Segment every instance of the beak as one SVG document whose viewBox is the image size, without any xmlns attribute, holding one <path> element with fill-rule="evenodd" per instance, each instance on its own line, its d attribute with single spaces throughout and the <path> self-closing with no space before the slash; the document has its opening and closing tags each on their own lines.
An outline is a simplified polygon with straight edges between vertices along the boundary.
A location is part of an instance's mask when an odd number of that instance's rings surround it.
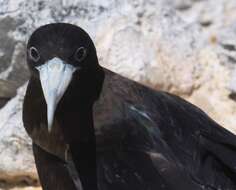
<svg viewBox="0 0 236 190">
<path fill-rule="evenodd" d="M 52 127 L 54 119 L 54 114 L 58 103 L 62 97 L 70 83 L 74 72 L 77 68 L 71 65 L 64 62 L 59 58 L 55 57 L 44 64 L 35 68 L 39 71 L 41 84 L 45 100 L 46 100 L 47 108 L 48 131 L 51 132 Z"/>
</svg>

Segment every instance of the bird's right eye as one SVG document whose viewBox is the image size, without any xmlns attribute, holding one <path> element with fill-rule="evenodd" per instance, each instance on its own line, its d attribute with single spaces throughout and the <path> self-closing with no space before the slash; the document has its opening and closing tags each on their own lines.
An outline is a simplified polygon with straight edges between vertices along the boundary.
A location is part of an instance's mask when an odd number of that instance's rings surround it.
<svg viewBox="0 0 236 190">
<path fill-rule="evenodd" d="M 76 61 L 81 62 L 84 60 L 87 55 L 87 51 L 85 47 L 79 47 L 76 51 L 74 56 Z"/>
<path fill-rule="evenodd" d="M 40 59 L 40 55 L 37 49 L 38 48 L 32 47 L 30 47 L 29 52 L 29 58 L 35 62 L 36 62 Z"/>
</svg>

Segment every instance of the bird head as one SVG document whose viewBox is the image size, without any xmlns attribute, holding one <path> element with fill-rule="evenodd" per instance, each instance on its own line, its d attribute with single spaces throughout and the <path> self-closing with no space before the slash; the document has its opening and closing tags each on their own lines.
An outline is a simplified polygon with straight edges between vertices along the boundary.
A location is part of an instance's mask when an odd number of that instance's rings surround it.
<svg viewBox="0 0 236 190">
<path fill-rule="evenodd" d="M 42 90 L 47 106 L 47 112 L 48 130 L 51 131 L 54 119 L 54 115 L 58 105 L 66 91 L 68 91 L 72 80 L 83 80 L 84 82 L 83 86 L 86 86 L 86 80 L 83 79 L 84 76 L 94 78 L 94 83 L 96 83 L 94 76 L 101 68 L 98 63 L 95 47 L 90 37 L 84 30 L 77 26 L 71 24 L 61 23 L 55 23 L 42 26 L 34 31 L 29 40 L 27 46 L 27 63 L 31 72 L 31 76 L 40 80 Z M 92 85 L 87 81 L 88 85 Z M 77 89 L 82 91 L 83 89 Z"/>
</svg>

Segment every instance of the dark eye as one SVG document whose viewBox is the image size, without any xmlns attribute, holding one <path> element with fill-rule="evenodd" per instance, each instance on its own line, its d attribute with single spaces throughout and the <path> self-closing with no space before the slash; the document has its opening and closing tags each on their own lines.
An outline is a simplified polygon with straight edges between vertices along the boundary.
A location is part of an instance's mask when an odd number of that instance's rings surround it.
<svg viewBox="0 0 236 190">
<path fill-rule="evenodd" d="M 40 56 L 38 50 L 34 47 L 30 47 L 29 51 L 29 55 L 30 59 L 31 59 L 35 62 L 37 62 L 40 58 Z"/>
<path fill-rule="evenodd" d="M 86 48 L 82 47 L 81 47 L 77 49 L 74 56 L 75 60 L 77 60 L 79 62 L 83 61 L 87 54 L 87 52 Z"/>
</svg>

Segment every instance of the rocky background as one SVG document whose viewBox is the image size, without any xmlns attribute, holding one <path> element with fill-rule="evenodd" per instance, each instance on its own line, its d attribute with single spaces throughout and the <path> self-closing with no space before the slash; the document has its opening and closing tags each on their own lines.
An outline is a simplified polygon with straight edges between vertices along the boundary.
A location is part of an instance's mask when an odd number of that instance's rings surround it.
<svg viewBox="0 0 236 190">
<path fill-rule="evenodd" d="M 236 133 L 236 9 L 236 0 L 97 0 L 90 1 L 84 0 L 55 0 L 51 1 L 41 0 L 36 1 L 16 0 L 0 0 L 0 126 L 0 190 L 6 189 L 23 190 L 39 189 L 33 157 L 31 151 L 30 140 L 27 136 L 22 125 L 21 116 L 22 102 L 27 80 L 29 76 L 25 62 L 25 46 L 28 38 L 32 31 L 41 25 L 53 22 L 69 22 L 83 27 L 92 37 L 96 43 L 100 64 L 116 72 L 157 89 L 171 92 L 181 96 L 199 106 L 218 122 L 232 132 Z"/>
</svg>

